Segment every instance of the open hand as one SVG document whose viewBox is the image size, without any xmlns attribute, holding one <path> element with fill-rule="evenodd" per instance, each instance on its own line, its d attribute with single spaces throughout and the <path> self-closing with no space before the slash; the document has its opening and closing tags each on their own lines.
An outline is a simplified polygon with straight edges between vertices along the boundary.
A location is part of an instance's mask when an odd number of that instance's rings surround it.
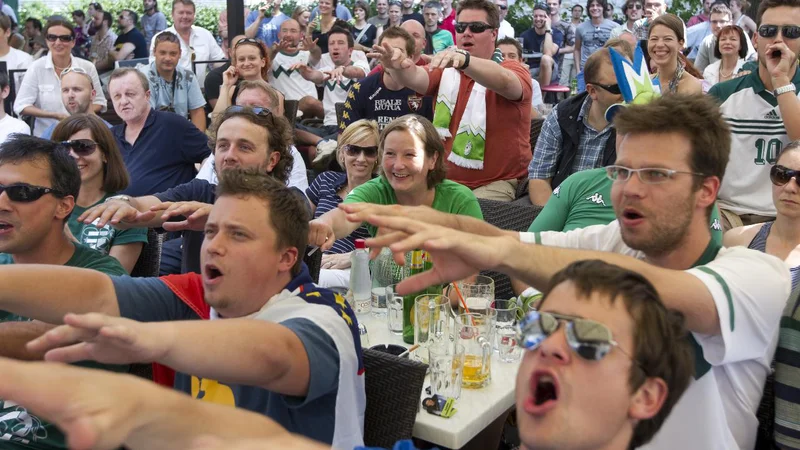
<svg viewBox="0 0 800 450">
<path fill-rule="evenodd" d="M 386 42 L 381 45 L 373 45 L 372 50 L 367 56 L 371 58 L 376 58 L 385 69 L 392 70 L 399 70 L 411 68 L 416 64 L 399 49 L 392 47 Z"/>
<path fill-rule="evenodd" d="M 211 211 L 212 205 L 206 203 L 191 201 L 185 202 L 164 202 L 158 205 L 152 207 L 150 211 L 156 214 L 160 211 L 165 211 L 161 214 L 161 218 L 164 222 L 162 226 L 166 231 L 179 231 L 184 230 L 203 231 Z M 183 216 L 187 219 L 177 222 L 167 222 L 170 218 Z"/>
<path fill-rule="evenodd" d="M 442 69 L 453 67 L 457 69 L 464 65 L 466 61 L 466 56 L 459 51 L 451 50 L 443 50 L 433 56 L 432 60 L 428 66 L 428 70 L 432 70 L 437 68 Z"/>
<path fill-rule="evenodd" d="M 115 226 L 125 223 L 134 225 L 138 223 L 145 223 L 155 218 L 156 214 L 152 212 L 140 212 L 130 204 L 123 200 L 112 200 L 107 202 L 100 204 L 87 210 L 77 218 L 77 222 L 82 222 L 86 224 L 93 224 L 97 219 L 96 227 L 101 228 L 108 224 Z"/>
</svg>

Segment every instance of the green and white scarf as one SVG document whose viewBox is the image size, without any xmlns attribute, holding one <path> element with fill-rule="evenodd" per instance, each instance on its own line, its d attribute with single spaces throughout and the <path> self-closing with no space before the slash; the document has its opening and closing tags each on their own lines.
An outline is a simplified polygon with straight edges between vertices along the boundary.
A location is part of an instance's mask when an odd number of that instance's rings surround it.
<svg viewBox="0 0 800 450">
<path fill-rule="evenodd" d="M 460 167 L 476 170 L 482 170 L 484 166 L 484 160 L 486 145 L 486 88 L 475 81 L 473 86 L 465 109 L 455 135 L 448 160 Z M 436 100 L 433 123 L 443 140 L 449 139 L 452 135 L 449 130 L 459 91 L 461 76 L 460 70 L 448 68 L 443 71 Z M 492 59 L 496 62 L 503 62 L 500 53 L 497 49 Z"/>
</svg>

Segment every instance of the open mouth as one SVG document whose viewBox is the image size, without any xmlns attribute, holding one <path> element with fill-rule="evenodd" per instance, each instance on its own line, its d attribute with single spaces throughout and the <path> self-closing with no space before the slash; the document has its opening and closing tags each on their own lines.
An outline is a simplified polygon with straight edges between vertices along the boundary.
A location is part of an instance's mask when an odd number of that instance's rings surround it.
<svg viewBox="0 0 800 450">
<path fill-rule="evenodd" d="M 392 171 L 392 176 L 395 178 L 400 179 L 404 179 L 410 176 L 407 174 L 401 174 L 393 172 Z"/>
<path fill-rule="evenodd" d="M 471 42 L 464 42 L 463 44 L 462 42 L 462 47 L 465 51 L 466 50 L 470 49 L 474 47 L 474 44 Z"/>
<path fill-rule="evenodd" d="M 532 394 L 526 403 L 525 408 L 527 412 L 533 415 L 541 415 L 555 407 L 559 396 L 559 384 L 554 374 L 550 371 L 537 371 L 532 375 L 530 388 Z"/>
<path fill-rule="evenodd" d="M 636 210 L 632 208 L 627 208 L 623 210 L 623 214 L 622 215 L 624 219 L 631 221 L 639 220 L 644 218 L 644 217 L 641 213 Z"/>
<path fill-rule="evenodd" d="M 12 228 L 13 230 L 13 225 L 7 222 L 0 222 L 0 233 L 10 231 Z"/>
<path fill-rule="evenodd" d="M 212 283 L 220 281 L 224 275 L 220 269 L 216 265 L 210 264 L 206 264 L 203 271 L 204 277 L 206 282 Z"/>
</svg>

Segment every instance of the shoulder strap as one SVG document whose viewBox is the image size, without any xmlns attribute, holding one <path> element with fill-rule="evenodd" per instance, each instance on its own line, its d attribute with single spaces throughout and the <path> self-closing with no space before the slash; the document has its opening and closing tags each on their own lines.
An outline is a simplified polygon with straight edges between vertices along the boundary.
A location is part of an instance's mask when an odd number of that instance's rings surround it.
<svg viewBox="0 0 800 450">
<path fill-rule="evenodd" d="M 365 34 L 370 27 L 372 25 L 368 22 L 367 21 L 366 25 L 361 31 L 355 40 L 356 43 L 358 43 Z"/>
</svg>

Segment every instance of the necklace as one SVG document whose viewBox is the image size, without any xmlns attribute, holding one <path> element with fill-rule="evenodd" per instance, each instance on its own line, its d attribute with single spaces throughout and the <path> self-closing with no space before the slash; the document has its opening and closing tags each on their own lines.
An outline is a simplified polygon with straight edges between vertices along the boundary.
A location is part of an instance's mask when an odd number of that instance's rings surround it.
<svg viewBox="0 0 800 450">
<path fill-rule="evenodd" d="M 668 89 L 670 93 L 677 93 L 678 85 L 684 73 L 684 66 L 679 60 L 677 66 L 673 79 L 669 82 Z"/>
</svg>

